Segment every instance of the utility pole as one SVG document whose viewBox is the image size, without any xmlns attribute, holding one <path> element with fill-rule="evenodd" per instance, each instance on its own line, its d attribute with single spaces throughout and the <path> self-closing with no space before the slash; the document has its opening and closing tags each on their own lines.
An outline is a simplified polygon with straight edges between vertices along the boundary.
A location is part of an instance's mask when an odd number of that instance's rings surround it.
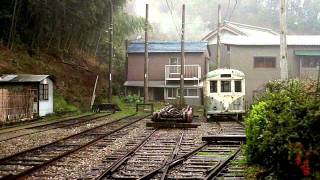
<svg viewBox="0 0 320 180">
<path fill-rule="evenodd" d="M 320 93 L 320 65 L 317 66 L 318 73 L 317 82 L 316 93 L 319 97 Z"/>
<path fill-rule="evenodd" d="M 149 101 L 148 88 L 148 77 L 149 65 L 148 48 L 148 4 L 146 4 L 146 8 L 145 21 L 145 52 L 144 73 L 144 103 L 147 103 Z"/>
<path fill-rule="evenodd" d="M 180 104 L 182 107 L 184 100 L 184 67 L 185 59 L 184 46 L 184 42 L 185 26 L 185 4 L 183 4 L 182 9 L 182 21 L 181 38 L 181 62 L 180 83 Z"/>
<path fill-rule="evenodd" d="M 287 43 L 286 38 L 287 30 L 286 17 L 286 13 L 287 1 L 285 0 L 280 0 L 280 37 L 280 75 L 282 80 L 288 79 L 288 71 L 287 52 Z"/>
<path fill-rule="evenodd" d="M 109 79 L 108 96 L 108 102 L 111 103 L 112 99 L 112 68 L 113 52 L 113 7 L 112 0 L 110 0 L 110 12 L 109 16 L 110 20 L 109 33 L 109 74 Z"/>
<path fill-rule="evenodd" d="M 217 25 L 217 36 L 216 51 L 217 49 L 216 54 L 216 67 L 217 69 L 220 68 L 220 45 L 221 47 L 220 42 L 220 28 L 221 24 L 220 26 L 221 22 L 221 6 L 222 5 L 218 4 L 218 15 L 217 22 L 218 20 Z"/>
</svg>

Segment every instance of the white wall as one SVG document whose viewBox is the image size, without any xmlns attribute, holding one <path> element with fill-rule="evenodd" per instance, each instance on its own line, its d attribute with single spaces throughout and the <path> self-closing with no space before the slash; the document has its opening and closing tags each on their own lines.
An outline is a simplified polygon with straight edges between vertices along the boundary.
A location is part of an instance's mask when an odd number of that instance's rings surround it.
<svg viewBox="0 0 320 180">
<path fill-rule="evenodd" d="M 48 114 L 53 113 L 53 83 L 51 79 L 47 78 L 45 79 L 39 83 L 42 84 L 48 84 L 48 100 L 40 100 L 39 103 L 39 116 L 44 116 Z"/>
</svg>

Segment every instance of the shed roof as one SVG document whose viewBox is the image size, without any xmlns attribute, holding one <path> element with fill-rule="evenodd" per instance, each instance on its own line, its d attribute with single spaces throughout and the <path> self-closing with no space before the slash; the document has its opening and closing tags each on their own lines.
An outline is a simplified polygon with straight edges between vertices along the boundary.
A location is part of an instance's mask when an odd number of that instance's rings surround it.
<svg viewBox="0 0 320 180">
<path fill-rule="evenodd" d="M 179 41 L 153 41 L 148 43 L 148 52 L 150 53 L 154 53 L 173 52 L 181 52 L 181 42 Z M 185 52 L 197 52 L 202 53 L 206 51 L 207 49 L 207 42 L 205 41 L 186 41 L 185 44 Z M 144 42 L 140 41 L 134 41 L 132 42 L 131 42 L 128 48 L 128 53 L 144 53 L 145 51 L 145 47 Z"/>
<path fill-rule="evenodd" d="M 41 75 L 23 74 L 10 74 L 6 75 L 2 75 L 0 78 L 0 83 L 16 83 L 33 82 L 40 82 L 48 77 L 51 77 L 48 75 Z"/>
</svg>

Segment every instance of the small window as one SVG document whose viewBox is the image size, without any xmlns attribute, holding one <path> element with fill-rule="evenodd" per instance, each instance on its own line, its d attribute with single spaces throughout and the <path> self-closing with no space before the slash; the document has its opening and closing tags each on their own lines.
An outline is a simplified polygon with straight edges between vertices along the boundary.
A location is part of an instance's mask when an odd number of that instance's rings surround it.
<svg viewBox="0 0 320 180">
<path fill-rule="evenodd" d="M 235 92 L 242 92 L 241 81 L 242 80 L 236 80 L 235 82 L 234 80 L 235 86 Z"/>
<path fill-rule="evenodd" d="M 304 57 L 300 60 L 302 60 L 302 67 L 313 68 L 318 67 L 316 66 L 320 66 L 320 57 Z"/>
<path fill-rule="evenodd" d="M 231 92 L 231 81 L 221 81 L 221 92 Z"/>
<path fill-rule="evenodd" d="M 254 68 L 275 68 L 276 66 L 276 57 L 254 57 Z"/>
<path fill-rule="evenodd" d="M 169 88 L 167 89 L 168 95 L 168 97 L 171 98 L 175 98 L 177 95 L 177 89 L 175 88 Z"/>
<path fill-rule="evenodd" d="M 48 100 L 48 84 L 40 84 L 40 88 L 39 92 L 40 98 L 38 99 L 43 100 Z"/>
<path fill-rule="evenodd" d="M 225 78 L 230 78 L 231 76 L 231 74 L 221 74 L 220 77 Z"/>
<path fill-rule="evenodd" d="M 217 81 L 210 81 L 210 93 L 216 93 L 217 91 Z"/>
<path fill-rule="evenodd" d="M 198 92 L 197 89 L 188 89 L 187 96 L 196 97 L 198 96 Z"/>
<path fill-rule="evenodd" d="M 185 88 L 184 91 L 184 96 L 189 97 L 198 97 L 198 90 L 194 88 Z M 178 96 L 180 96 L 180 88 L 178 88 Z"/>
<path fill-rule="evenodd" d="M 178 58 L 170 58 L 170 63 L 169 61 L 170 65 L 180 65 L 180 59 Z"/>
</svg>

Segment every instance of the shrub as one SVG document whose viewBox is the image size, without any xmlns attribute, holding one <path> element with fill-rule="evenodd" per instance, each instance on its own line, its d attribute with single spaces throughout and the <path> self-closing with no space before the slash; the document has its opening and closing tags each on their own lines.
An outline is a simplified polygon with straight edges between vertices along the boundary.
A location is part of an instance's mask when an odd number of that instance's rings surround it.
<svg viewBox="0 0 320 180">
<path fill-rule="evenodd" d="M 143 97 L 138 96 L 134 95 L 129 95 L 125 97 L 124 97 L 123 101 L 127 103 L 143 103 L 144 100 Z"/>
<path fill-rule="evenodd" d="M 60 114 L 70 112 L 79 112 L 80 110 L 75 106 L 67 103 L 65 99 L 59 94 L 56 92 L 55 91 L 53 95 L 54 97 L 53 99 L 54 103 L 53 101 L 54 112 L 58 114 Z"/>
<path fill-rule="evenodd" d="M 288 81 L 277 81 L 271 82 L 266 85 L 266 91 L 252 107 L 246 120 L 246 133 L 247 137 L 246 154 L 248 162 L 260 164 L 275 171 L 281 177 L 301 178 L 304 176 L 315 176 L 319 171 L 319 165 L 320 131 L 316 129 L 320 126 L 320 101 L 314 96 L 307 93 L 306 89 L 307 85 L 303 82 L 294 80 Z"/>
</svg>

